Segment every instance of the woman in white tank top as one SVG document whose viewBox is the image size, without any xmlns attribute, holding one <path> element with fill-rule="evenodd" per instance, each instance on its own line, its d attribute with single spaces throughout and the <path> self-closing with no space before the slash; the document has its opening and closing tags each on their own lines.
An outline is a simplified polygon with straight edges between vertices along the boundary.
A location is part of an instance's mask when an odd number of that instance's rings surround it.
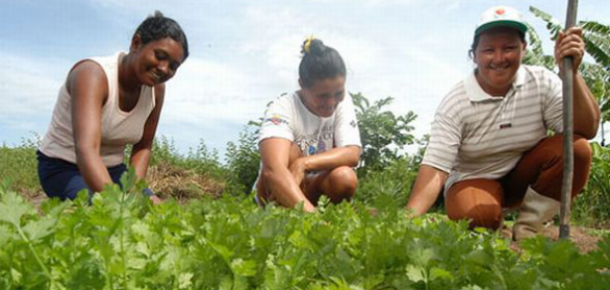
<svg viewBox="0 0 610 290">
<path fill-rule="evenodd" d="M 164 16 L 158 11 L 140 24 L 133 36 L 128 54 L 120 52 L 108 57 L 100 57 L 83 60 L 74 65 L 60 90 L 49 128 L 38 150 L 38 169 L 41 185 L 49 197 L 58 197 L 63 200 L 74 199 L 80 190 L 88 189 L 91 194 L 102 191 L 104 186 L 113 182 L 119 184 L 120 177 L 126 170 L 123 157 L 126 144 L 134 144 L 129 164 L 134 167 L 138 178 L 145 179 L 154 138 L 163 103 L 165 90 L 165 82 L 174 76 L 178 68 L 188 56 L 188 45 L 186 36 L 177 22 Z M 161 202 L 151 191 L 145 191 L 155 203 Z"/>
</svg>

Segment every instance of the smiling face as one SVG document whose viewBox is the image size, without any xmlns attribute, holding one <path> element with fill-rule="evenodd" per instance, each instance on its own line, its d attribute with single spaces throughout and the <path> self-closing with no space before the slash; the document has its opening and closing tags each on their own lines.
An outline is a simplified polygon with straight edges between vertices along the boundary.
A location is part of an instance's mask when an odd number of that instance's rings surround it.
<svg viewBox="0 0 610 290">
<path fill-rule="evenodd" d="M 340 102 L 343 101 L 345 93 L 345 77 L 340 75 L 338 76 L 315 81 L 312 86 L 305 88 L 301 85 L 301 89 L 299 95 L 308 110 L 317 116 L 326 118 L 332 116 Z"/>
<path fill-rule="evenodd" d="M 477 72 L 476 77 L 479 84 L 484 91 L 493 96 L 505 96 L 511 87 L 514 81 L 522 60 L 525 55 L 525 49 L 526 45 L 522 40 L 519 34 L 516 30 L 509 28 L 497 28 L 481 33 L 478 44 L 474 52 L 474 61 L 477 65 Z"/>
<path fill-rule="evenodd" d="M 184 59 L 184 52 L 181 44 L 168 37 L 151 41 L 143 45 L 140 39 L 137 35 L 133 39 L 131 52 L 135 57 L 135 73 L 139 82 L 148 86 L 152 86 L 163 83 L 172 78 L 175 74 L 178 68 L 182 63 Z"/>
</svg>

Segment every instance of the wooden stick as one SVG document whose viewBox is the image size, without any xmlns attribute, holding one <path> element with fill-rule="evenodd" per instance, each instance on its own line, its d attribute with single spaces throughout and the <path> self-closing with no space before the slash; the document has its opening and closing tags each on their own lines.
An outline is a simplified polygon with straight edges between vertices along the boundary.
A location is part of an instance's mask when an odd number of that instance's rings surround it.
<svg viewBox="0 0 610 290">
<path fill-rule="evenodd" d="M 563 138 L 563 179 L 561 197 L 560 224 L 559 239 L 568 239 L 570 235 L 570 228 L 569 224 L 573 175 L 573 109 L 573 84 L 574 76 L 572 64 L 572 57 L 566 57 L 563 61 L 563 72 L 562 76 L 563 84 L 563 119 L 564 123 Z M 565 31 L 575 25 L 578 5 L 578 0 L 569 0 L 568 4 Z"/>
</svg>

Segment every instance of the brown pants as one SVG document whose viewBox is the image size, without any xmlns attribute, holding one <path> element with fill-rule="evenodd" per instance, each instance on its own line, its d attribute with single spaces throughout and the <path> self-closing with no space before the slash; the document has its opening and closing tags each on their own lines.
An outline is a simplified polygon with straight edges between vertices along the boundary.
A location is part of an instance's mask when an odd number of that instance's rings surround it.
<svg viewBox="0 0 610 290">
<path fill-rule="evenodd" d="M 499 228 L 502 222 L 502 208 L 513 208 L 520 205 L 527 189 L 530 185 L 537 193 L 560 201 L 563 176 L 562 147 L 562 135 L 557 135 L 543 140 L 529 151 L 525 153 L 514 169 L 505 176 L 499 180 L 479 179 L 464 180 L 456 183 L 448 190 L 445 203 L 448 217 L 453 220 L 470 219 L 470 227 L 485 227 L 495 229 Z M 572 193 L 573 198 L 583 189 L 588 179 L 592 160 L 592 152 L 587 140 L 582 137 L 574 135 L 574 169 Z"/>
</svg>

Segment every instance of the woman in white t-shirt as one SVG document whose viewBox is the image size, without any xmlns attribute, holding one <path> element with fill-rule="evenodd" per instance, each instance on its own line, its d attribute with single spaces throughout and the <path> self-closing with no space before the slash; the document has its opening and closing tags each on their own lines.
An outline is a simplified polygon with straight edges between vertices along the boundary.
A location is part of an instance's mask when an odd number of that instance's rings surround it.
<svg viewBox="0 0 610 290">
<path fill-rule="evenodd" d="M 321 40 L 310 38 L 304 42 L 302 51 L 303 55 L 299 68 L 299 81 L 300 89 L 292 94 L 285 94 L 270 103 L 266 111 L 259 137 L 259 144 L 262 162 L 258 179 L 255 186 L 257 201 L 261 204 L 271 200 L 287 207 L 293 207 L 302 202 L 304 211 L 313 212 L 320 196 L 324 194 L 334 203 L 351 199 L 355 193 L 357 186 L 357 177 L 353 168 L 358 164 L 361 151 L 360 137 L 354 107 L 350 96 L 345 91 L 346 69 L 342 58 L 336 50 L 323 44 Z"/>
</svg>

